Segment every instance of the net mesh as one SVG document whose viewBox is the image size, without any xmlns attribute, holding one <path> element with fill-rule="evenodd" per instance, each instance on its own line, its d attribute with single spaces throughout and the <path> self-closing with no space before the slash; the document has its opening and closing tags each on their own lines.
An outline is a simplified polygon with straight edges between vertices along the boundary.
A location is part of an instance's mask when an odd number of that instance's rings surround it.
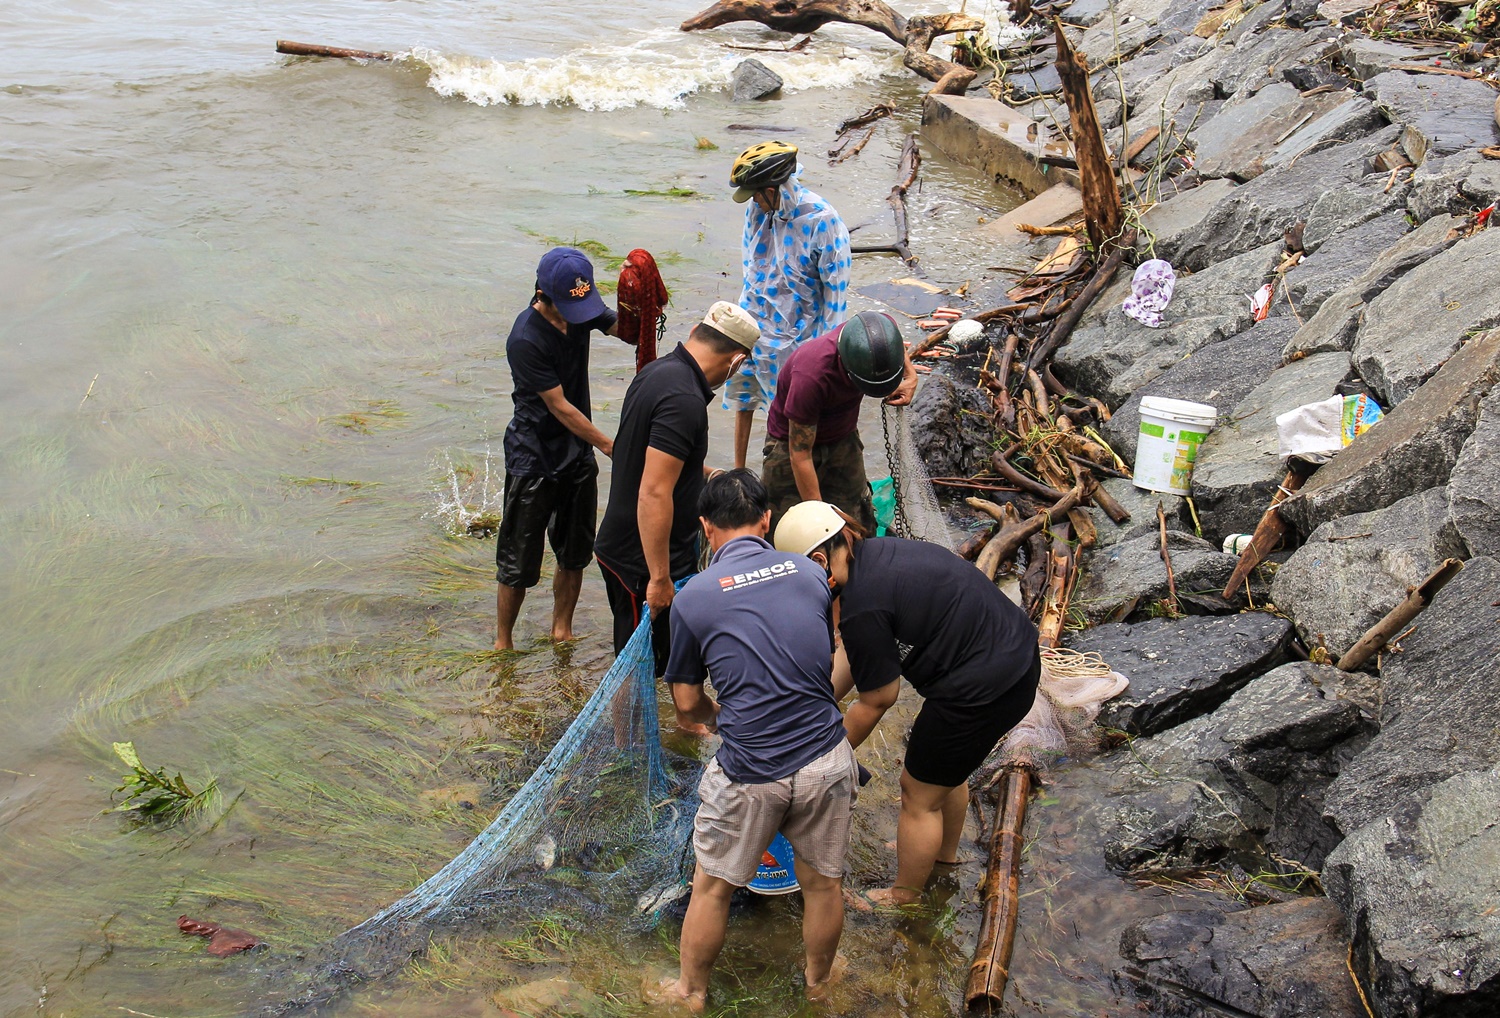
<svg viewBox="0 0 1500 1018">
<path fill-rule="evenodd" d="M 374 916 L 307 955 L 303 963 L 283 973 L 282 993 L 291 993 L 264 1013 L 282 1013 L 327 1000 L 348 986 L 391 973 L 424 949 L 432 933 L 501 923 L 541 909 L 626 929 L 650 929 L 667 907 L 687 892 L 699 762 L 670 755 L 662 747 L 649 618 L 642 622 L 568 729 L 487 828 L 442 869 Z"/>
<path fill-rule="evenodd" d="M 895 490 L 895 529 L 898 536 L 931 542 L 952 549 L 956 544 L 954 534 L 938 502 L 936 493 L 914 439 L 909 407 L 881 404 L 882 422 L 886 451 Z"/>
<path fill-rule="evenodd" d="M 1097 736 L 1093 723 L 1104 703 L 1126 689 L 1130 680 L 1115 671 L 1095 652 L 1084 653 L 1060 648 L 1046 648 L 1041 651 L 1042 667 L 1037 696 L 1031 711 L 1006 737 L 995 754 L 1000 766 L 1025 766 L 1038 770 L 1051 758 L 1067 754 L 1080 755 L 1095 748 Z"/>
</svg>

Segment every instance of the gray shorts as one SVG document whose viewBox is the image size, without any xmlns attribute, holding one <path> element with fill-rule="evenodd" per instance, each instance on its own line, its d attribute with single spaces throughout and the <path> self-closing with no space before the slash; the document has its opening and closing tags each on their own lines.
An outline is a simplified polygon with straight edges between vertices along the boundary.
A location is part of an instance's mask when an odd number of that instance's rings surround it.
<svg viewBox="0 0 1500 1018">
<path fill-rule="evenodd" d="M 752 784 L 731 782 L 715 759 L 708 765 L 698 787 L 701 801 L 695 822 L 694 845 L 697 861 L 706 873 L 740 887 L 748 884 L 755 874 L 765 852 L 779 829 L 793 846 L 797 861 L 830 878 L 842 877 L 851 832 L 852 810 L 859 792 L 855 756 L 846 739 L 832 749 L 783 780 Z"/>
</svg>

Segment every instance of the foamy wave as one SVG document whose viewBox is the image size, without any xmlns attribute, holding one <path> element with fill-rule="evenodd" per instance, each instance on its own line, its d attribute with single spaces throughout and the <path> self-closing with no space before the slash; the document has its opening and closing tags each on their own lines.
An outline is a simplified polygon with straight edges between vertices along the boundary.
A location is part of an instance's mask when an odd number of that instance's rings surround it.
<svg viewBox="0 0 1500 1018">
<path fill-rule="evenodd" d="M 447 54 L 422 47 L 408 54 L 429 68 L 428 86 L 442 96 L 462 98 L 479 105 L 540 105 L 570 103 L 588 111 L 606 111 L 643 104 L 660 108 L 681 108 L 687 95 L 728 86 L 737 63 L 753 55 L 782 77 L 788 92 L 817 87 L 843 87 L 901 72 L 899 50 L 849 46 L 836 39 L 817 40 L 800 53 L 731 50 L 700 38 L 673 32 L 667 37 L 648 38 L 630 45 L 586 48 L 561 56 L 506 62 Z"/>
</svg>

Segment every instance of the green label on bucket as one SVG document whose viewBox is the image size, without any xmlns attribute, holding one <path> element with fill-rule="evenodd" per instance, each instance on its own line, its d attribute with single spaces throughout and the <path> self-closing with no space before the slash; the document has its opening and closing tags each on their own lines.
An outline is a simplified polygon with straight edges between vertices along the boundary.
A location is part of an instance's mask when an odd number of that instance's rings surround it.
<svg viewBox="0 0 1500 1018">
<path fill-rule="evenodd" d="M 1159 438 L 1164 437 L 1165 432 L 1163 426 L 1142 421 L 1140 425 L 1140 430 L 1141 434 Z"/>
<path fill-rule="evenodd" d="M 1179 441 L 1182 443 L 1195 445 L 1201 443 L 1206 439 L 1207 435 L 1203 433 L 1199 433 L 1186 430 L 1179 431 Z"/>
</svg>

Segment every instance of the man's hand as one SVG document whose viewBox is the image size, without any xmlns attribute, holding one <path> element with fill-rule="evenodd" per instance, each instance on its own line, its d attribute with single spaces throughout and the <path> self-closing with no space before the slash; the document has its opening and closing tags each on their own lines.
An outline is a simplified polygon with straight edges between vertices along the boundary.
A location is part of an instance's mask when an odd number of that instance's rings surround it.
<svg viewBox="0 0 1500 1018">
<path fill-rule="evenodd" d="M 918 378 L 914 371 L 903 377 L 901 382 L 893 393 L 884 400 L 885 403 L 894 406 L 902 406 L 910 404 L 914 396 L 918 382 Z"/>
<path fill-rule="evenodd" d="M 674 597 L 674 585 L 669 577 L 659 579 L 651 579 L 648 583 L 646 590 L 646 602 L 651 610 L 653 618 L 657 618 L 668 609 Z"/>
<path fill-rule="evenodd" d="M 612 459 L 613 449 L 614 443 L 613 439 L 606 438 L 603 443 L 598 446 L 599 451 L 607 457 Z"/>
</svg>

